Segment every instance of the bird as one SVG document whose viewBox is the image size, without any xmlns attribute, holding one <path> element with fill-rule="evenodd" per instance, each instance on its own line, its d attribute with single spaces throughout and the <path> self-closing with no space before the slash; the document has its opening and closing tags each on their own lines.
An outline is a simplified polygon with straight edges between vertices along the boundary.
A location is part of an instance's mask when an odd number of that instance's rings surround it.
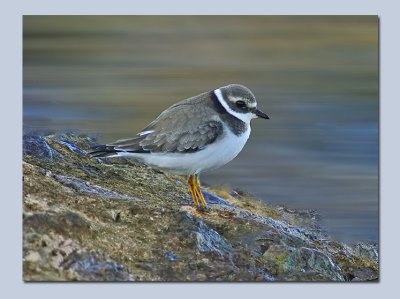
<svg viewBox="0 0 400 299">
<path fill-rule="evenodd" d="M 229 162 L 236 157 L 243 148 L 249 138 L 251 130 L 250 123 L 252 119 L 257 118 L 269 119 L 268 115 L 257 108 L 256 96 L 246 87 L 239 84 L 230 84 L 210 91 L 205 92 L 178 102 L 166 109 L 154 120 L 132 138 L 118 140 L 109 144 L 99 145 L 92 147 L 91 156 L 100 158 L 109 157 L 123 157 L 136 159 L 151 167 L 175 174 L 187 176 L 188 189 L 196 207 L 208 207 L 202 193 L 199 178 L 200 173 L 215 169 Z"/>
</svg>

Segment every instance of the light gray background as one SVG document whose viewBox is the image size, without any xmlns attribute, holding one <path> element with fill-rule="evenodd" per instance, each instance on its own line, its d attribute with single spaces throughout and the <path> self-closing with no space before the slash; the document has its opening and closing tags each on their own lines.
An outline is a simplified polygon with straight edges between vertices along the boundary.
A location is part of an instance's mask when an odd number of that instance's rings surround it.
<svg viewBox="0 0 400 299">
<path fill-rule="evenodd" d="M 64 1 L 36 0 L 34 1 L 2 1 L 0 22 L 1 50 L 1 118 L 1 170 L 2 204 L 0 220 L 1 238 L 0 246 L 2 262 L 0 276 L 1 294 L 6 298 L 72 298 L 113 298 L 117 297 L 156 298 L 238 298 L 258 296 L 270 298 L 275 297 L 286 298 L 290 296 L 298 298 L 349 298 L 353 297 L 372 298 L 383 297 L 398 293 L 396 287 L 397 277 L 399 240 L 397 219 L 400 208 L 398 199 L 399 177 L 396 171 L 399 164 L 400 143 L 398 130 L 400 105 L 398 88 L 399 84 L 399 63 L 398 54 L 400 50 L 398 38 L 399 18 L 399 6 L 396 1 L 384 0 L 378 1 L 338 0 L 329 2 L 320 0 L 312 1 L 288 0 L 274 1 L 249 0 L 245 1 L 223 0 L 216 1 L 206 0 L 191 3 L 178 0 L 144 2 L 116 0 L 112 1 L 94 0 L 79 1 L 75 0 Z M 381 36 L 381 54 L 380 157 L 380 213 L 381 217 L 380 226 L 381 277 L 379 283 L 338 284 L 334 283 L 248 283 L 244 284 L 222 283 L 205 284 L 201 283 L 142 283 L 138 284 L 72 283 L 22 283 L 22 223 L 21 219 L 22 201 L 21 179 L 22 135 L 22 14 L 271 14 L 286 15 L 295 14 L 318 15 L 335 14 L 358 15 L 367 14 L 380 16 Z"/>
</svg>

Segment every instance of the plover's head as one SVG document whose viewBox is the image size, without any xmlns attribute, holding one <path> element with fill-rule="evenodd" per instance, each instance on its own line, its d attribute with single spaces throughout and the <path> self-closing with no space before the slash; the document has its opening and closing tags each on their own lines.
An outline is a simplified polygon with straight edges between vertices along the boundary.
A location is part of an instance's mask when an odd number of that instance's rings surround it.
<svg viewBox="0 0 400 299">
<path fill-rule="evenodd" d="M 246 87 L 242 85 L 236 84 L 229 84 L 231 85 L 224 86 L 214 90 L 214 92 L 220 102 L 227 112 L 236 117 L 247 123 L 249 123 L 251 119 L 259 117 L 266 119 L 269 119 L 268 115 L 257 108 L 257 102 L 255 97 L 251 91 Z"/>
</svg>

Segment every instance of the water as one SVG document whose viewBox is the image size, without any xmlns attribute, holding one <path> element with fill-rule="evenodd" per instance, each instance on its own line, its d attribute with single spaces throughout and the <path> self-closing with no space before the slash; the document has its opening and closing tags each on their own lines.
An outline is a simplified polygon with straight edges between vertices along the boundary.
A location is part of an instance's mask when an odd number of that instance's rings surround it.
<svg viewBox="0 0 400 299">
<path fill-rule="evenodd" d="M 378 120 L 379 116 L 378 71 L 378 18 L 372 16 L 292 17 L 270 16 L 179 16 L 24 16 L 23 120 L 25 128 L 36 130 L 77 130 L 82 133 L 97 134 L 100 142 L 105 143 L 134 135 L 166 108 L 177 101 L 231 83 L 240 83 L 249 87 L 257 97 L 260 108 L 270 116 L 270 120 L 253 120 L 252 133 L 246 146 L 236 159 L 220 169 L 202 175 L 202 180 L 213 185 L 223 184 L 250 191 L 267 202 L 299 209 L 315 209 L 323 216 L 325 228 L 338 239 L 349 242 L 378 239 Z"/>
</svg>

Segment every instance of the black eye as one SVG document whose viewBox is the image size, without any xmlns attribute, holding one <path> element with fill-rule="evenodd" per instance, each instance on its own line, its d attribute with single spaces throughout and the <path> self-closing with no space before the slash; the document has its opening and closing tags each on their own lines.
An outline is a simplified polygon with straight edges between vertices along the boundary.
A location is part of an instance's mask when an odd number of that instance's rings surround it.
<svg viewBox="0 0 400 299">
<path fill-rule="evenodd" d="M 238 108 L 242 108 L 246 107 L 246 103 L 244 101 L 240 100 L 238 101 L 236 101 L 236 105 Z"/>
</svg>

